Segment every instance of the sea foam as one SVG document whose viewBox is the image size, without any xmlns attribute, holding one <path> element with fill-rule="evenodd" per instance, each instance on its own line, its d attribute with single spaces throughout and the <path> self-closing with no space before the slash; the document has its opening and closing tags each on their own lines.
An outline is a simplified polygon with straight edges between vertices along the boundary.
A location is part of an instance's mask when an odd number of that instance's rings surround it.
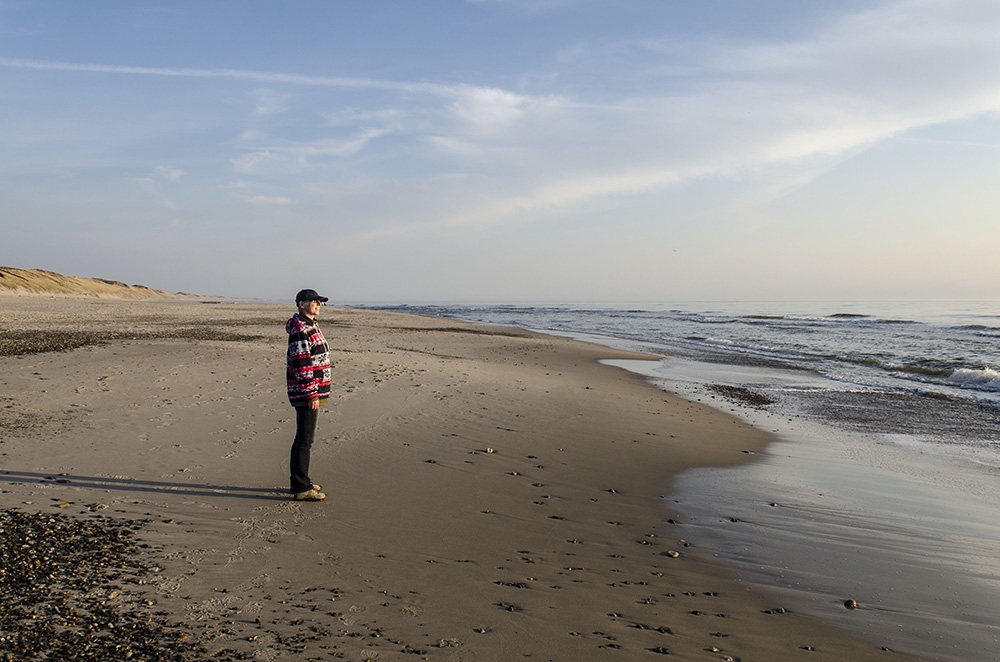
<svg viewBox="0 0 1000 662">
<path fill-rule="evenodd" d="M 1000 372 L 989 368 L 985 368 L 980 370 L 966 369 L 962 368 L 953 372 L 949 378 L 949 380 L 956 383 L 961 386 L 993 391 L 1000 391 Z"/>
</svg>

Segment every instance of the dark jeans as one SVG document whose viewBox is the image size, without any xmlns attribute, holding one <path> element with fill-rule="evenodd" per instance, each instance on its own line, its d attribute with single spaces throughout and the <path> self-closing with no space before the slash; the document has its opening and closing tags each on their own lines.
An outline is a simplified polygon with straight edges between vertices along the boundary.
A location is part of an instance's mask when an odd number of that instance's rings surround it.
<svg viewBox="0 0 1000 662">
<path fill-rule="evenodd" d="M 307 406 L 295 406 L 296 416 L 296 434 L 291 448 L 290 461 L 290 491 L 294 494 L 310 490 L 312 486 L 312 482 L 309 476 L 310 453 L 313 442 L 319 414 L 319 409 L 311 409 Z"/>
</svg>

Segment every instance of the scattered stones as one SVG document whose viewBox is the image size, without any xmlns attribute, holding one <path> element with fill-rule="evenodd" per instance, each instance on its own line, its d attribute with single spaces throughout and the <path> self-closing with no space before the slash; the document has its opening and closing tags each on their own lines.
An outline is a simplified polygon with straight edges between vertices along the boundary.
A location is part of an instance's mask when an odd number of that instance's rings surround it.
<svg viewBox="0 0 1000 662">
<path fill-rule="evenodd" d="M 151 568 L 140 560 L 133 533 L 144 523 L 131 520 L 114 520 L 100 515 L 84 520 L 63 515 L 0 510 L 0 639 L 9 659 L 110 660 L 138 659 L 159 662 L 191 662 L 205 659 L 205 649 L 190 640 L 188 625 L 168 622 L 161 614 L 152 614 L 147 600 L 126 586 L 143 584 Z"/>
<path fill-rule="evenodd" d="M 512 612 L 520 612 L 524 610 L 518 606 L 510 603 L 502 602 L 498 602 L 493 605 L 502 610 Z"/>
<path fill-rule="evenodd" d="M 630 627 L 641 630 L 645 630 L 657 632 L 663 634 L 673 634 L 673 631 L 669 627 L 663 626 L 653 626 L 645 624 L 639 623 L 633 623 Z"/>
<path fill-rule="evenodd" d="M 493 582 L 494 584 L 502 586 L 520 589 L 529 589 L 530 585 L 525 582 L 512 582 L 506 581 L 498 580 Z"/>
<path fill-rule="evenodd" d="M 774 399 L 755 391 L 742 387 L 737 387 L 719 384 L 708 384 L 707 389 L 715 392 L 732 401 L 758 408 L 763 408 L 776 402 Z"/>
</svg>

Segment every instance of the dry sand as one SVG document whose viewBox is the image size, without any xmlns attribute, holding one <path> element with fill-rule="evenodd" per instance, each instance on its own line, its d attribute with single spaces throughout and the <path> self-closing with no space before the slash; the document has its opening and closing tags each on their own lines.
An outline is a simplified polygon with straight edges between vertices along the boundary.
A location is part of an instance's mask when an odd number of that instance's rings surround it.
<svg viewBox="0 0 1000 662">
<path fill-rule="evenodd" d="M 170 621 L 186 624 L 189 639 L 220 659 L 639 660 L 851 660 L 918 659 L 848 635 L 829 624 L 783 609 L 779 598 L 741 582 L 707 552 L 685 545 L 685 522 L 670 506 L 671 476 L 690 467 L 750 462 L 770 437 L 723 413 L 668 395 L 621 369 L 597 364 L 598 359 L 643 357 L 561 338 L 443 320 L 355 310 L 324 309 L 320 322 L 333 352 L 334 384 L 331 406 L 321 414 L 311 473 L 330 498 L 320 503 L 294 503 L 285 493 L 294 416 L 284 394 L 284 322 L 293 307 L 182 302 L 126 302 L 38 297 L 0 297 L 0 508 L 92 518 L 97 514 L 138 521 L 141 561 L 154 569 L 151 580 L 119 588 Z M 49 353 L 2 355 L 29 336 L 25 331 L 59 334 L 89 333 L 83 347 Z"/>
</svg>

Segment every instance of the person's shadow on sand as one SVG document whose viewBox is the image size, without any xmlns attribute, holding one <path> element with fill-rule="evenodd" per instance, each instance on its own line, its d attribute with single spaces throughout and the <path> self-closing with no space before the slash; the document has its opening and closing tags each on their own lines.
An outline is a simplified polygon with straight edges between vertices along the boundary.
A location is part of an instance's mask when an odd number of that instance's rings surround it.
<svg viewBox="0 0 1000 662">
<path fill-rule="evenodd" d="M 39 473 L 34 472 L 0 471 L 0 480 L 9 483 L 34 482 L 53 485 L 62 484 L 78 488 L 108 490 L 112 491 L 165 493 L 189 496 L 238 498 L 260 500 L 288 500 L 288 494 L 279 488 L 237 486 L 157 481 L 123 478 Z"/>
</svg>

